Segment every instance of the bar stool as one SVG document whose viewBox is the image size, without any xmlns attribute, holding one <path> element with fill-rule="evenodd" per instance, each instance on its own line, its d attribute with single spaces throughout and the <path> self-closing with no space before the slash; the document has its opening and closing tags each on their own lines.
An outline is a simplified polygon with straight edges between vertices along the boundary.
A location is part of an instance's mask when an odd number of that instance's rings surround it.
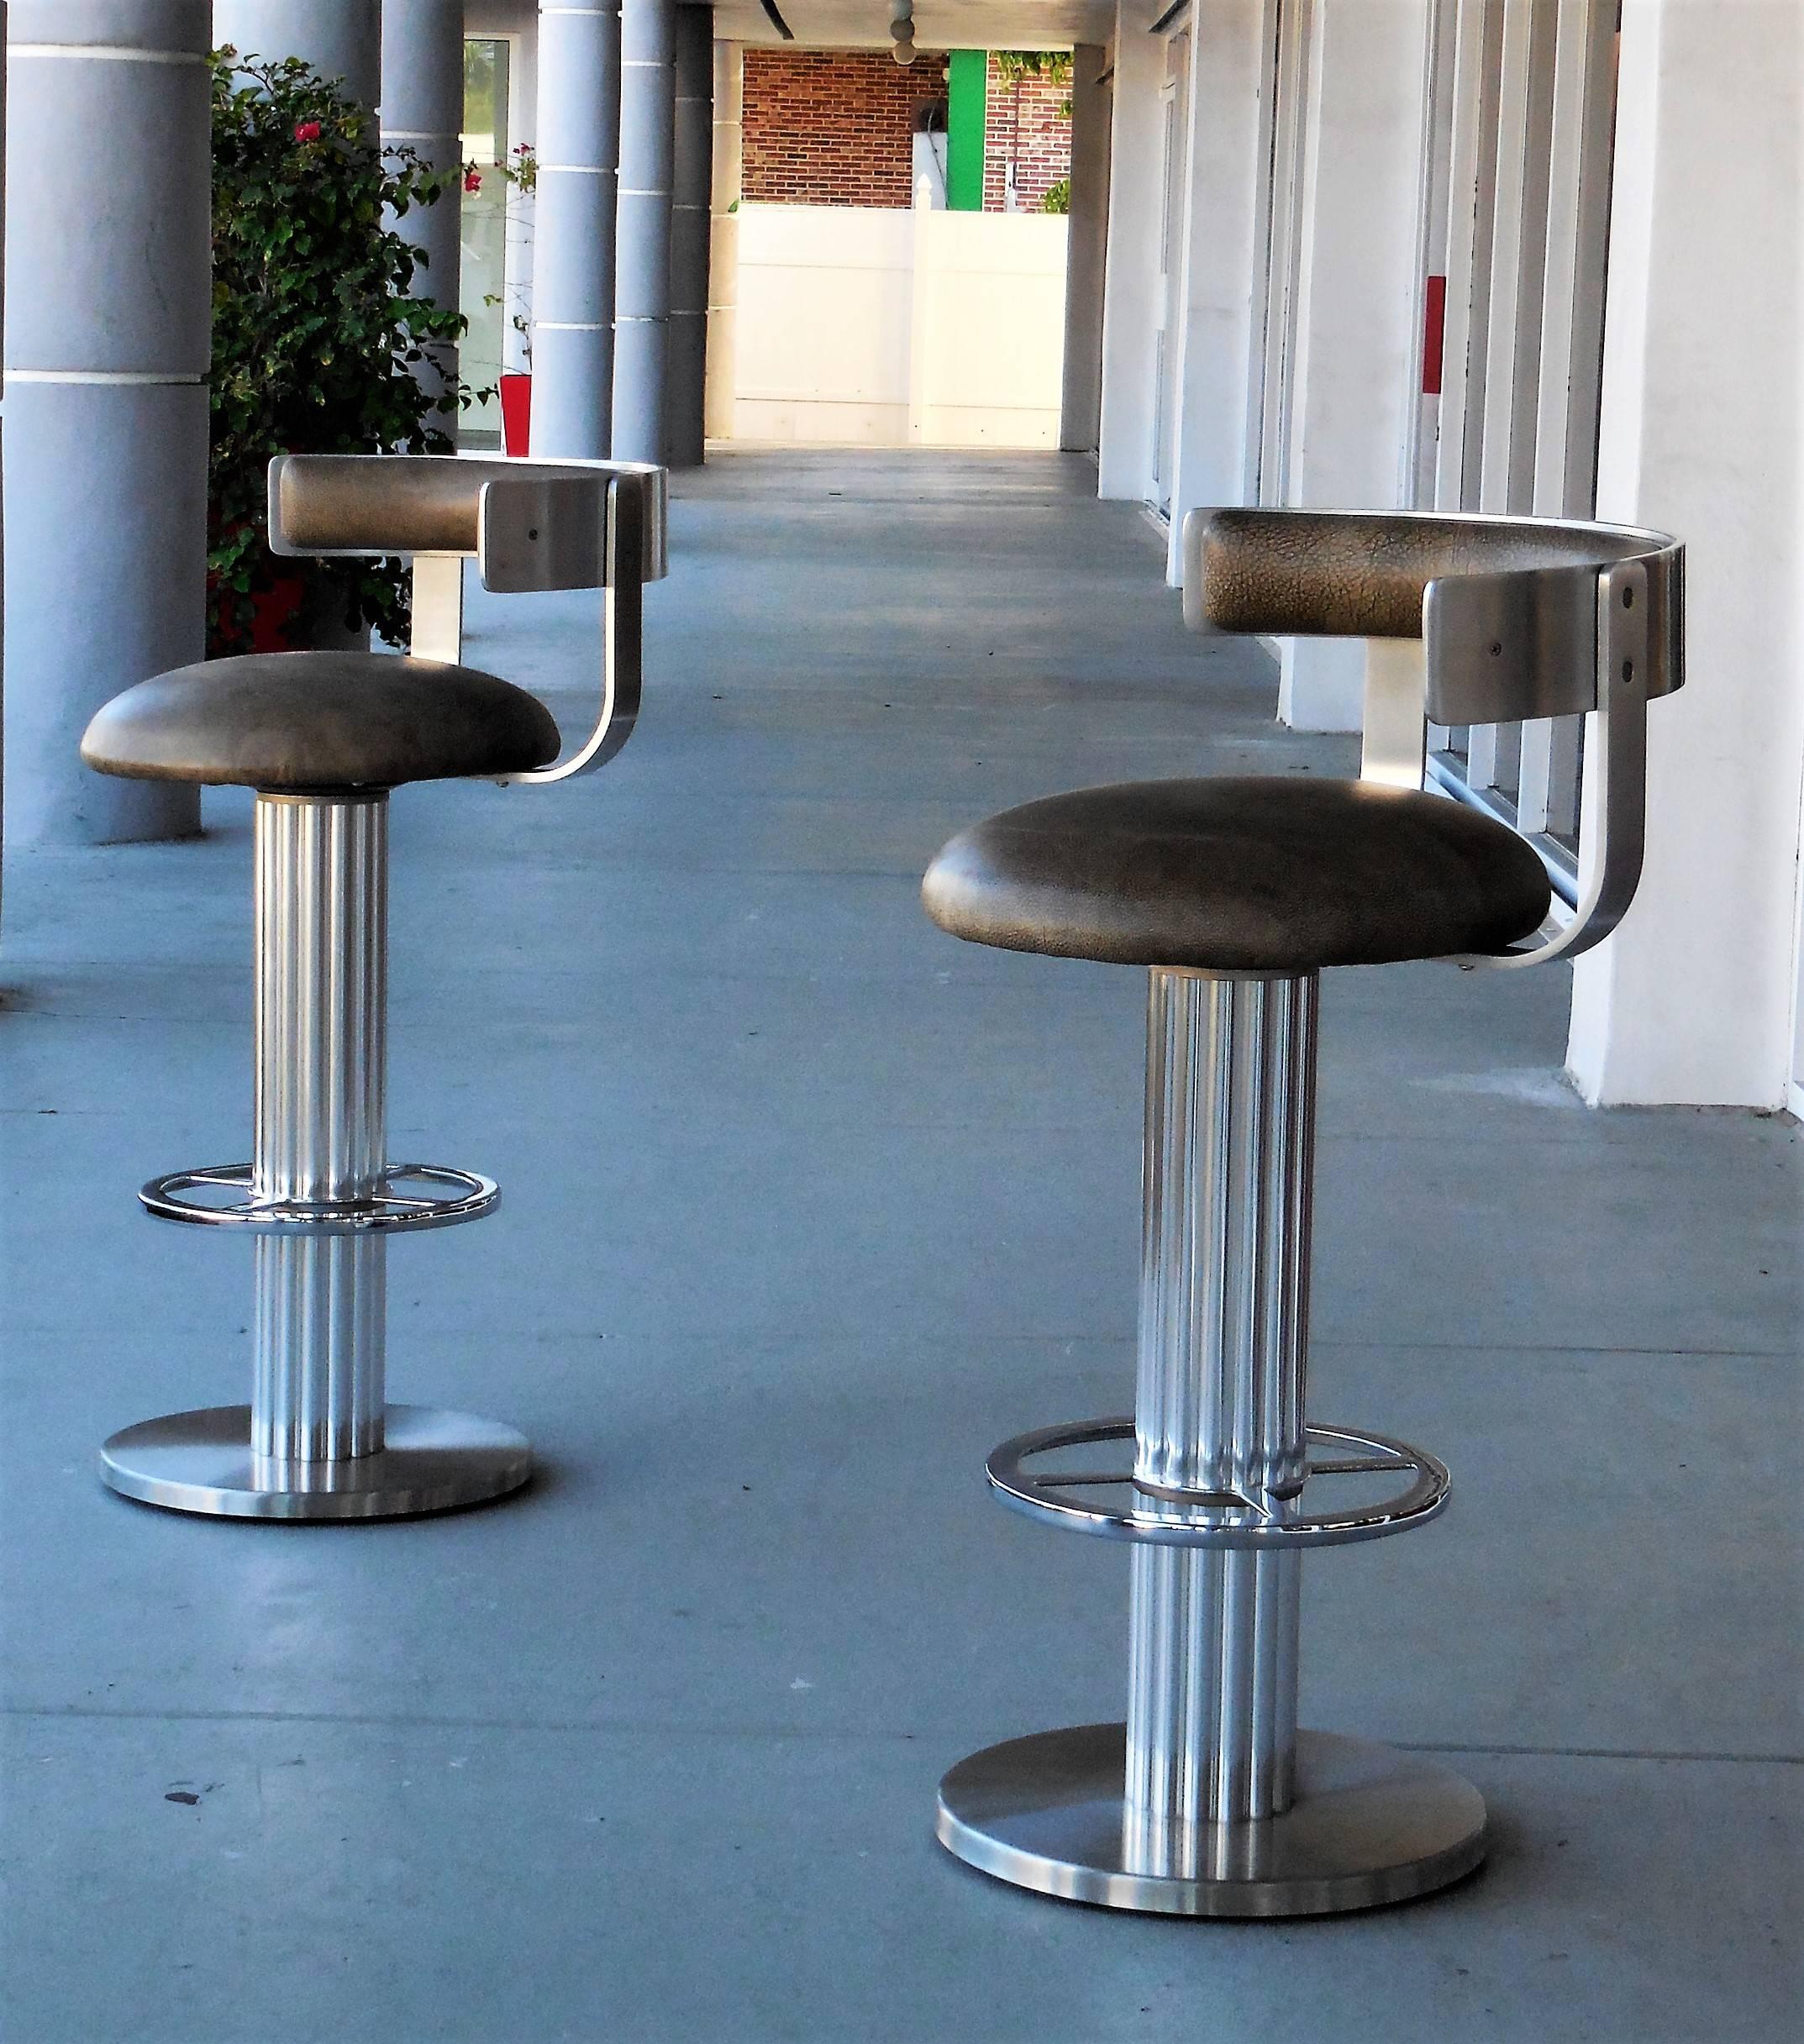
<svg viewBox="0 0 1804 2044">
<path fill-rule="evenodd" d="M 252 1402 L 155 1418 L 114 1434 L 100 1452 L 103 1480 L 129 1498 L 214 1516 L 304 1520 L 380 1517 L 439 1511 L 497 1499 L 528 1480 L 532 1451 L 513 1428 L 466 1415 L 385 1402 L 386 1254 L 389 1235 L 472 1221 L 495 1210 L 500 1191 L 491 1178 L 446 1166 L 390 1161 L 386 1143 L 387 808 L 390 790 L 411 782 L 477 776 L 513 785 L 561 780 L 596 769 L 623 745 L 639 707 L 642 582 L 665 571 L 663 472 L 595 464 L 531 465 L 439 457 L 281 458 L 271 465 L 271 539 L 278 554 L 412 554 L 416 610 L 409 656 L 335 651 L 248 655 L 197 664 L 145 680 L 104 706 L 83 736 L 83 759 L 104 773 L 255 789 L 255 1154 L 251 1162 L 166 1174 L 139 1195 L 155 1218 L 246 1231 L 255 1238 Z M 462 560 L 473 555 L 490 590 L 603 589 L 601 714 L 587 741 L 561 761 L 557 724 L 537 698 L 494 675 L 460 665 Z"/>
<path fill-rule="evenodd" d="M 1290 1916 L 1353 1910 L 1426 1894 L 1463 1876 L 1484 1857 L 1486 1813 L 1476 1789 L 1434 1760 L 1296 1726 L 1300 1567 L 1305 1550 L 1386 1536 L 1428 1521 L 1447 1503 L 1449 1473 L 1428 1451 L 1373 1432 L 1312 1422 L 1305 1410 L 1318 978 L 1324 968 L 1423 959 L 1512 969 L 1575 954 L 1607 935 L 1633 898 L 1642 859 L 1645 707 L 1682 680 L 1682 549 L 1664 535 L 1594 525 L 1429 515 L 1233 510 L 1194 513 L 1186 523 L 1186 618 L 1202 631 L 1354 636 L 1368 640 L 1361 780 L 1230 778 L 1140 782 L 1050 796 L 990 817 L 950 840 L 925 875 L 924 905 L 939 926 L 970 942 L 1149 968 L 1142 1268 L 1135 1416 L 1046 1428 L 1005 1442 L 988 1458 L 988 1479 L 1005 1503 L 1044 1523 L 1133 1543 L 1127 1721 L 1041 1732 L 976 1752 L 941 1782 L 937 1834 L 951 1852 L 993 1876 L 1053 1896 L 1131 1910 L 1218 1917 Z M 1590 712 L 1586 879 L 1570 909 L 1554 909 L 1547 861 L 1502 820 L 1424 790 L 1424 722 L 1463 726 Z M 1132 1442 L 1124 1466 L 1083 1451 Z"/>
</svg>

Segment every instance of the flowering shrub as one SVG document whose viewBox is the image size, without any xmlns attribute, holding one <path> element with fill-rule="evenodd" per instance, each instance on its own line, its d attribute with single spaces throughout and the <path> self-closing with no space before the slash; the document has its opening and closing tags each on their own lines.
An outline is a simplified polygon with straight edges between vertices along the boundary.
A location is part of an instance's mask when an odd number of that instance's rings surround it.
<svg viewBox="0 0 1804 2044">
<path fill-rule="evenodd" d="M 391 223 L 439 198 L 444 182 L 407 146 L 381 147 L 373 113 L 339 96 L 300 60 L 244 60 L 228 45 L 213 60 L 213 365 L 210 391 L 208 649 L 214 654 L 245 649 L 259 594 L 288 570 L 267 548 L 266 469 L 280 452 L 452 452 L 450 438 L 431 422 L 436 399 L 414 375 L 432 344 L 455 341 L 465 326 L 460 314 L 412 296 L 423 256 Z M 402 561 L 342 559 L 310 565 L 350 630 L 372 625 L 392 642 L 406 643 L 410 592 Z"/>
</svg>

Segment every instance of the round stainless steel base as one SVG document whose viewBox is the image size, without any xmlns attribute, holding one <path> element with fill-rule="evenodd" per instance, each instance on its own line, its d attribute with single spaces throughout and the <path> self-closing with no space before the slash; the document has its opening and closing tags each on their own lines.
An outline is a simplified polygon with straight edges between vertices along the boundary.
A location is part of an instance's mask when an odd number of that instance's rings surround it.
<svg viewBox="0 0 1804 2044">
<path fill-rule="evenodd" d="M 143 1422 L 117 1433 L 104 1443 L 98 1459 L 103 1480 L 124 1495 L 164 1508 L 215 1516 L 290 1520 L 347 1520 L 433 1513 L 487 1503 L 522 1486 L 531 1474 L 532 1450 L 525 1437 L 504 1425 L 464 1414 L 402 1405 L 387 1407 L 383 1449 L 339 1463 L 265 1466 L 261 1481 L 250 1448 L 250 1408 L 243 1405 L 191 1411 Z"/>
<path fill-rule="evenodd" d="M 1298 1735 L 1296 1800 L 1281 1817 L 1215 1828 L 1202 1839 L 1195 1870 L 1166 1873 L 1135 1872 L 1123 1852 L 1124 1726 L 1116 1723 L 1067 1728 L 1016 1739 L 976 1753 L 953 1768 L 941 1782 L 937 1830 L 941 1842 L 957 1856 L 991 1875 L 1051 1896 L 1131 1910 L 1229 1919 L 1331 1914 L 1393 1903 L 1433 1892 L 1468 1873 L 1485 1857 L 1486 1815 L 1482 1799 L 1467 1781 L 1433 1761 L 1359 1739 L 1307 1731 Z"/>
</svg>

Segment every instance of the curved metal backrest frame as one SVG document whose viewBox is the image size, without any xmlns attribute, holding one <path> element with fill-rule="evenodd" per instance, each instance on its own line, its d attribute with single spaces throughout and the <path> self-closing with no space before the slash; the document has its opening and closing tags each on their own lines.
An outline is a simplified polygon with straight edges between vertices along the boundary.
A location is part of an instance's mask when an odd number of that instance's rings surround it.
<svg viewBox="0 0 1804 2044">
<path fill-rule="evenodd" d="M 1246 507 L 1192 512 L 1183 528 L 1185 621 L 1200 632 L 1359 637 L 1369 641 L 1362 777 L 1419 787 L 1424 780 L 1426 721 L 1463 726 L 1591 712 L 1596 720 L 1586 769 L 1591 791 L 1585 886 L 1572 915 L 1528 948 L 1463 962 L 1508 968 L 1587 950 L 1615 927 L 1634 896 L 1643 863 L 1645 814 L 1645 715 L 1649 701 L 1680 687 L 1684 676 L 1684 547 L 1663 533 L 1591 523 L 1422 512 L 1349 512 Z"/>
<path fill-rule="evenodd" d="M 667 574 L 667 472 L 656 465 L 580 460 L 536 463 L 476 456 L 279 455 L 269 465 L 269 523 L 271 551 L 285 557 L 412 556 L 413 565 L 413 654 L 455 663 L 462 655 L 462 560 L 475 558 L 485 588 L 507 593 L 597 588 L 603 591 L 602 698 L 597 723 L 582 745 L 550 767 L 504 777 L 504 785 L 560 781 L 593 771 L 623 749 L 636 720 L 641 691 L 643 584 Z"/>
</svg>

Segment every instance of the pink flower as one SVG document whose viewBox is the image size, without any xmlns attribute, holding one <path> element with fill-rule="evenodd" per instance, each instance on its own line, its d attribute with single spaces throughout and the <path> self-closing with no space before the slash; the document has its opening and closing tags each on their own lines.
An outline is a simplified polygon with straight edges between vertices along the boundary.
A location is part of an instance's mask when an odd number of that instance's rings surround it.
<svg viewBox="0 0 1804 2044">
<path fill-rule="evenodd" d="M 322 130 L 320 123 L 317 121 L 305 121 L 296 123 L 293 132 L 295 141 L 301 143 L 316 142 L 320 137 Z"/>
<path fill-rule="evenodd" d="M 481 173 L 472 168 L 465 171 L 463 180 L 463 189 L 467 193 L 474 193 L 480 191 L 482 182 Z"/>
</svg>

